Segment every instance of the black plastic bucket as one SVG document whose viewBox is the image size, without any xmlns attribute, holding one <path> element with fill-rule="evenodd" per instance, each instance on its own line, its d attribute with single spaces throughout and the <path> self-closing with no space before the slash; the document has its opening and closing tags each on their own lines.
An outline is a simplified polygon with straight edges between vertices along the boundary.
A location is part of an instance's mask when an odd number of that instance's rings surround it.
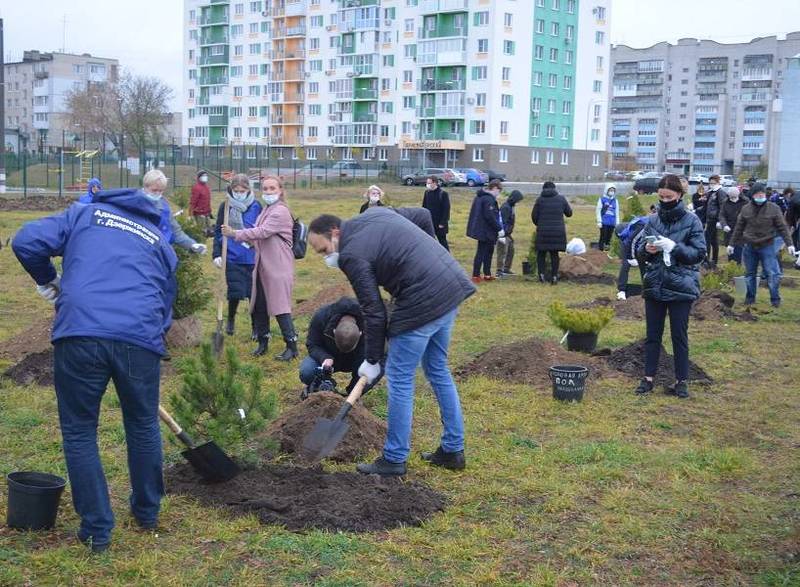
<svg viewBox="0 0 800 587">
<path fill-rule="evenodd" d="M 596 349 L 598 338 L 598 333 L 574 333 L 570 332 L 567 336 L 566 341 L 567 350 L 577 352 L 590 353 Z"/>
<path fill-rule="evenodd" d="M 532 270 L 531 263 L 528 261 L 523 261 L 522 264 L 522 269 L 523 275 L 528 275 L 532 274 Z"/>
<path fill-rule="evenodd" d="M 38 472 L 14 472 L 7 475 L 8 493 L 7 522 L 8 527 L 24 530 L 37 530 L 53 528 L 56 520 L 60 499 L 67 481 L 55 475 Z"/>
<path fill-rule="evenodd" d="M 581 401 L 584 393 L 586 380 L 589 374 L 589 370 L 587 367 L 571 365 L 557 365 L 549 367 L 549 376 L 553 385 L 553 397 L 558 400 L 565 401 Z"/>
</svg>

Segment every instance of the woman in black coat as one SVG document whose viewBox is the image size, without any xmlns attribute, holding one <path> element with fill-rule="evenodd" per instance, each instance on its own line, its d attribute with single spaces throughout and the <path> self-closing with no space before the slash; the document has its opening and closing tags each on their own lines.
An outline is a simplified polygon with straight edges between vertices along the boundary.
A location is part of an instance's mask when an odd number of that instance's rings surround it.
<svg viewBox="0 0 800 587">
<path fill-rule="evenodd" d="M 478 241 L 476 253 L 474 258 L 472 280 L 475 283 L 494 280 L 491 270 L 491 264 L 497 239 L 505 236 L 501 223 L 497 200 L 501 190 L 501 183 L 497 180 L 493 180 L 488 184 L 487 188 L 478 190 L 472 204 L 467 225 L 467 236 Z M 481 267 L 483 267 L 483 278 L 481 278 Z"/>
<path fill-rule="evenodd" d="M 548 253 L 551 261 L 551 284 L 555 285 L 558 281 L 559 261 L 559 251 L 565 251 L 567 242 L 565 222 L 564 217 L 572 217 L 572 210 L 567 200 L 557 192 L 555 184 L 550 181 L 543 183 L 543 189 L 540 196 L 535 202 L 531 216 L 533 224 L 537 226 L 535 242 L 535 248 L 537 252 L 537 262 L 539 281 L 543 283 L 546 281 L 546 260 Z"/>
<path fill-rule="evenodd" d="M 658 364 L 665 321 L 669 314 L 675 365 L 676 383 L 667 392 L 680 398 L 688 398 L 687 380 L 689 373 L 688 324 L 692 303 L 700 296 L 700 277 L 698 265 L 706 257 L 706 244 L 703 225 L 697 216 L 688 212 L 681 199 L 684 194 L 680 179 L 675 175 L 665 175 L 659 183 L 658 195 L 660 203 L 655 214 L 650 216 L 638 244 L 636 253 L 640 266 L 644 268 L 643 289 L 646 319 L 645 368 L 644 377 L 635 391 L 639 395 L 652 391 Z"/>
</svg>

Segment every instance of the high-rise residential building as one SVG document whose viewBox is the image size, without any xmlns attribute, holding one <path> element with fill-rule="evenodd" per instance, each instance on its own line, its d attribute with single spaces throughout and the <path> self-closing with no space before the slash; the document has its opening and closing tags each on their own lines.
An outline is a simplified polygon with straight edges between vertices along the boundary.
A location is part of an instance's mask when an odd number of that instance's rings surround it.
<svg viewBox="0 0 800 587">
<path fill-rule="evenodd" d="M 611 0 L 269 0 L 263 1 L 185 0 L 185 138 L 194 145 L 232 147 L 232 156 L 263 160 L 267 148 L 271 157 L 339 160 L 360 159 L 423 166 L 490 167 L 511 177 L 573 177 L 601 174 L 606 169 L 607 90 L 610 64 L 609 21 Z"/>
<path fill-rule="evenodd" d="M 770 151 L 771 159 L 769 170 L 769 178 L 780 185 L 792 184 L 796 189 L 800 187 L 800 149 L 798 149 L 798 137 L 800 137 L 800 52 L 796 55 L 787 59 L 783 77 L 783 85 L 780 98 L 776 99 L 773 111 L 773 119 Z"/>
<path fill-rule="evenodd" d="M 781 39 L 774 36 L 755 39 L 749 43 L 721 44 L 711 40 L 682 39 L 676 44 L 660 43 L 648 48 L 636 49 L 621 45 L 612 47 L 612 81 L 610 89 L 609 146 L 615 168 L 631 167 L 651 171 L 730 174 L 754 168 L 770 160 L 770 137 L 773 109 L 781 96 L 783 79 L 789 58 L 800 53 L 800 33 L 794 32 Z"/>
<path fill-rule="evenodd" d="M 70 142 L 76 137 L 81 135 L 81 130 L 68 124 L 65 97 L 70 90 L 86 88 L 88 84 L 103 84 L 117 81 L 118 75 L 118 60 L 96 57 L 89 54 L 75 54 L 33 51 L 24 51 L 22 61 L 5 63 L 6 99 L 6 127 L 19 130 L 19 135 L 29 150 L 40 151 L 61 147 L 63 138 Z"/>
</svg>

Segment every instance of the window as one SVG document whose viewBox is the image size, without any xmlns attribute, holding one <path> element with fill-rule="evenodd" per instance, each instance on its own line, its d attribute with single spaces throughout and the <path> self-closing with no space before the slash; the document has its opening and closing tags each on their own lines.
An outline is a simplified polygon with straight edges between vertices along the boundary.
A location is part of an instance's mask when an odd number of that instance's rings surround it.
<svg viewBox="0 0 800 587">
<path fill-rule="evenodd" d="M 537 86 L 541 86 L 542 84 L 542 80 L 543 76 L 542 72 L 534 72 L 533 75 L 533 85 Z"/>
<path fill-rule="evenodd" d="M 500 148 L 499 151 L 499 157 L 498 161 L 501 163 L 507 163 L 508 161 L 508 149 L 506 148 Z"/>
<path fill-rule="evenodd" d="M 539 164 L 539 152 L 536 150 L 532 150 L 531 155 L 531 164 Z"/>
<path fill-rule="evenodd" d="M 565 100 L 562 104 L 562 114 L 566 115 L 570 115 L 572 112 L 572 102 L 568 100 Z"/>
<path fill-rule="evenodd" d="M 241 127 L 236 127 L 232 130 L 234 130 L 234 138 L 241 138 L 242 134 L 242 130 Z"/>
<path fill-rule="evenodd" d="M 314 37 L 309 39 L 310 44 L 309 47 L 310 50 L 319 50 L 320 46 L 320 42 L 319 44 L 320 39 L 318 37 Z"/>
<path fill-rule="evenodd" d="M 554 161 L 554 156 L 553 151 L 547 151 L 546 154 L 546 164 L 549 165 L 553 165 Z"/>
<path fill-rule="evenodd" d="M 473 149 L 472 158 L 473 162 L 483 162 L 484 160 L 484 152 L 483 148 L 475 148 Z"/>
<path fill-rule="evenodd" d="M 471 123 L 471 134 L 485 134 L 485 121 L 481 120 L 472 120 Z"/>
<path fill-rule="evenodd" d="M 234 46 L 234 55 L 237 56 L 243 56 L 243 45 L 238 45 Z"/>
<path fill-rule="evenodd" d="M 489 19 L 489 11 L 483 11 L 481 12 L 476 12 L 474 15 L 474 26 L 484 26 L 488 25 Z"/>
<path fill-rule="evenodd" d="M 568 151 L 562 151 L 561 156 L 561 165 L 568 165 L 569 163 L 569 155 Z"/>
<path fill-rule="evenodd" d="M 234 87 L 234 97 L 240 97 L 243 95 L 242 92 L 242 87 Z"/>
<path fill-rule="evenodd" d="M 416 44 L 409 44 L 404 46 L 404 57 L 407 59 L 411 59 L 416 58 Z"/>
<path fill-rule="evenodd" d="M 472 71 L 472 79 L 476 81 L 482 80 L 486 80 L 488 77 L 488 70 L 487 66 L 473 66 Z"/>
<path fill-rule="evenodd" d="M 231 107 L 229 111 L 230 117 L 234 118 L 238 118 L 241 117 L 242 113 L 242 107 Z"/>
<path fill-rule="evenodd" d="M 515 53 L 515 45 L 514 41 L 506 40 L 505 40 L 503 44 L 503 51 L 505 55 L 514 55 Z"/>
<path fill-rule="evenodd" d="M 308 112 L 310 116 L 320 116 L 322 113 L 322 106 L 319 104 L 312 104 L 308 106 Z"/>
<path fill-rule="evenodd" d="M 556 110 L 556 100 L 554 99 L 548 99 L 547 104 L 547 112 L 553 114 L 555 114 Z"/>
<path fill-rule="evenodd" d="M 402 130 L 402 134 L 406 135 L 411 134 L 412 128 L 412 123 L 409 121 L 403 121 L 401 126 Z"/>
<path fill-rule="evenodd" d="M 596 79 L 593 83 L 593 92 L 596 93 L 601 93 L 602 91 L 602 81 Z"/>
<path fill-rule="evenodd" d="M 485 93 L 477 93 L 476 96 L 476 106 L 479 107 L 485 107 L 486 105 L 486 98 L 487 94 Z"/>
<path fill-rule="evenodd" d="M 378 149 L 378 159 L 381 161 L 387 161 L 388 159 L 388 149 L 383 147 Z"/>
<path fill-rule="evenodd" d="M 415 107 L 415 96 L 404 96 L 403 99 L 403 108 L 406 109 L 414 109 Z"/>
<path fill-rule="evenodd" d="M 558 49 L 556 48 L 550 48 L 549 55 L 549 60 L 552 62 L 557 62 L 558 60 Z"/>
<path fill-rule="evenodd" d="M 380 105 L 380 109 L 381 113 L 393 113 L 393 102 L 381 102 Z"/>
<path fill-rule="evenodd" d="M 501 121 L 500 124 L 500 134 L 503 135 L 507 135 L 508 133 L 508 121 Z"/>
<path fill-rule="evenodd" d="M 381 81 L 381 90 L 383 91 L 387 91 L 391 89 L 391 79 L 387 78 L 382 78 Z"/>
<path fill-rule="evenodd" d="M 258 72 L 259 68 L 258 64 L 252 64 L 250 65 L 249 66 L 249 74 L 250 76 L 254 76 L 258 75 Z"/>
<path fill-rule="evenodd" d="M 413 81 L 413 70 L 404 70 L 403 73 L 403 83 L 412 83 Z"/>
<path fill-rule="evenodd" d="M 572 89 L 572 76 L 564 76 L 563 81 L 563 89 L 568 90 Z"/>
<path fill-rule="evenodd" d="M 601 115 L 602 110 L 602 106 L 599 104 L 595 104 L 593 108 L 594 116 L 595 118 L 599 118 Z"/>
<path fill-rule="evenodd" d="M 561 138 L 563 140 L 569 140 L 570 128 L 568 127 L 562 127 Z"/>
<path fill-rule="evenodd" d="M 600 154 L 598 153 L 593 153 L 592 158 L 592 166 L 597 167 L 600 165 Z"/>
<path fill-rule="evenodd" d="M 560 10 L 560 0 L 552 0 L 552 10 Z"/>
<path fill-rule="evenodd" d="M 568 25 L 566 26 L 565 37 L 567 39 L 573 39 L 574 37 L 574 25 Z"/>
<path fill-rule="evenodd" d="M 556 88 L 557 86 L 557 74 L 551 73 L 548 77 L 548 87 L 552 88 Z"/>
<path fill-rule="evenodd" d="M 551 25 L 551 33 L 550 31 L 551 36 L 558 36 L 560 33 L 560 26 L 558 22 L 552 22 Z"/>
<path fill-rule="evenodd" d="M 541 97 L 534 97 L 532 101 L 532 111 L 537 114 L 538 114 L 541 109 L 542 99 Z"/>
<path fill-rule="evenodd" d="M 260 86 L 254 85 L 248 87 L 248 96 L 260 96 Z"/>
<path fill-rule="evenodd" d="M 570 50 L 565 50 L 565 64 L 570 65 L 573 63 L 574 56 L 574 52 Z"/>
<path fill-rule="evenodd" d="M 591 141 L 594 142 L 598 142 L 600 139 L 600 130 L 598 129 L 592 129 L 591 132 Z"/>
<path fill-rule="evenodd" d="M 550 139 L 554 139 L 555 135 L 555 125 L 547 125 L 546 128 L 546 138 Z"/>
<path fill-rule="evenodd" d="M 251 138 L 259 138 L 260 136 L 260 129 L 257 127 L 249 127 L 248 130 L 248 137 Z"/>
<path fill-rule="evenodd" d="M 405 19 L 404 22 L 404 32 L 413 32 L 414 30 L 414 19 L 412 18 L 410 19 Z"/>
<path fill-rule="evenodd" d="M 249 54 L 252 55 L 256 55 L 260 54 L 261 50 L 261 44 L 259 43 L 249 44 Z"/>
<path fill-rule="evenodd" d="M 512 27 L 513 25 L 513 14 L 511 13 L 504 13 L 504 26 L 507 27 Z"/>
<path fill-rule="evenodd" d="M 534 56 L 536 60 L 543 60 L 544 51 L 544 47 L 540 45 L 536 45 L 534 51 Z"/>
<path fill-rule="evenodd" d="M 310 82 L 309 85 L 308 89 L 310 94 L 317 94 L 319 91 L 319 82 Z"/>
<path fill-rule="evenodd" d="M 309 126 L 308 129 L 308 136 L 311 137 L 318 137 L 318 127 L 316 126 Z"/>
<path fill-rule="evenodd" d="M 385 67 L 393 67 L 394 65 L 394 55 L 384 55 L 382 58 L 382 65 Z"/>
<path fill-rule="evenodd" d="M 508 94 L 502 94 L 501 97 L 501 107 L 511 109 L 509 108 L 513 108 L 513 96 Z"/>
<path fill-rule="evenodd" d="M 605 40 L 605 33 L 602 31 L 596 31 L 595 36 L 595 40 L 596 44 L 601 45 L 603 45 Z"/>
<path fill-rule="evenodd" d="M 532 131 L 532 136 L 537 139 L 540 135 L 541 126 L 540 123 L 534 123 Z"/>
<path fill-rule="evenodd" d="M 256 106 L 250 106 L 248 109 L 248 116 L 251 117 L 256 117 L 258 114 L 258 107 Z"/>
<path fill-rule="evenodd" d="M 488 53 L 489 44 L 488 39 L 479 39 L 478 42 L 478 53 Z"/>
<path fill-rule="evenodd" d="M 602 56 L 597 56 L 596 61 L 596 68 L 599 72 L 603 70 L 604 62 L 604 57 Z"/>
<path fill-rule="evenodd" d="M 606 8 L 601 6 L 597 6 L 593 11 L 596 10 L 596 16 L 597 20 L 605 20 Z M 574 4 L 574 0 L 573 0 L 573 4 Z"/>
<path fill-rule="evenodd" d="M 250 4 L 250 12 L 253 13 L 260 13 L 262 10 L 262 2 L 260 1 L 251 1 Z"/>
<path fill-rule="evenodd" d="M 503 67 L 502 70 L 502 81 L 510 81 L 511 68 L 509 67 Z"/>
<path fill-rule="evenodd" d="M 189 20 L 193 22 L 196 20 L 196 11 L 194 10 L 190 10 L 189 13 Z"/>
<path fill-rule="evenodd" d="M 310 26 L 313 28 L 323 27 L 324 21 L 323 16 L 319 15 L 320 16 L 314 16 L 310 17 Z"/>
<path fill-rule="evenodd" d="M 536 0 L 536 6 L 544 8 L 545 6 L 545 0 Z"/>
<path fill-rule="evenodd" d="M 545 21 L 542 19 L 536 19 L 535 24 L 535 32 L 538 34 L 544 34 L 545 25 Z"/>
<path fill-rule="evenodd" d="M 249 33 L 252 34 L 257 34 L 259 31 L 259 23 L 250 23 L 249 26 Z"/>
</svg>

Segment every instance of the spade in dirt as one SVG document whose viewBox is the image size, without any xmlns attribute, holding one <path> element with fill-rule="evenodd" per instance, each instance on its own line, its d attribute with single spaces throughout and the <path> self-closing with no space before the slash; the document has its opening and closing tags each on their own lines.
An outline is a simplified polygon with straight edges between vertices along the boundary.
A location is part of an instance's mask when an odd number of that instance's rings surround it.
<svg viewBox="0 0 800 587">
<path fill-rule="evenodd" d="M 359 400 L 367 383 L 366 377 L 362 376 L 346 399 L 335 418 L 331 420 L 324 418 L 320 419 L 303 441 L 302 452 L 311 460 L 318 461 L 330 455 L 339 444 L 349 428 L 347 417 L 354 404 Z"/>
<path fill-rule="evenodd" d="M 221 264 L 221 285 L 217 293 L 217 324 L 215 332 L 212 335 L 212 349 L 216 357 L 220 356 L 224 345 L 223 324 L 223 317 L 224 295 L 226 280 L 227 250 L 228 246 L 228 238 L 223 235 L 222 238 Z M 226 197 L 224 208 L 224 215 L 223 222 L 227 227 L 229 220 L 229 203 Z"/>
<path fill-rule="evenodd" d="M 238 465 L 212 440 L 197 447 L 189 436 L 164 408 L 159 404 L 159 416 L 181 442 L 187 446 L 187 450 L 181 452 L 184 457 L 203 479 L 210 482 L 222 482 L 230 480 L 237 476 L 241 471 Z"/>
</svg>

